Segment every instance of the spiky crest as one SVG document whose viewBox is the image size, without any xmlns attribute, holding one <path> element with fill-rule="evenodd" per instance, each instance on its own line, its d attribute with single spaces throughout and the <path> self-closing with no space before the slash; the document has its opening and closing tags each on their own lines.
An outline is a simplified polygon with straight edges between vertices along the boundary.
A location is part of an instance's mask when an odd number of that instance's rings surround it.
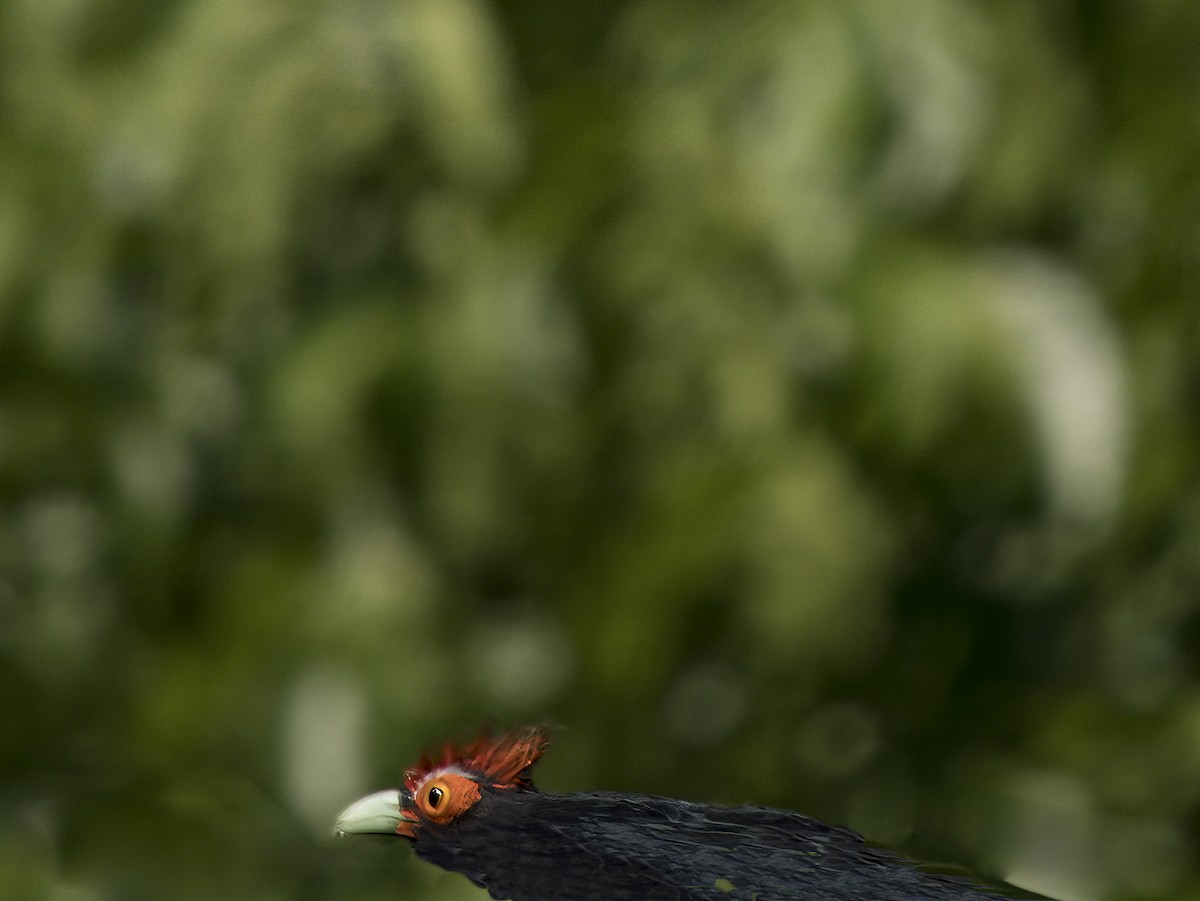
<svg viewBox="0 0 1200 901">
<path fill-rule="evenodd" d="M 457 768 L 496 788 L 532 788 L 529 769 L 544 753 L 549 744 L 549 739 L 544 729 L 537 727 L 524 727 L 498 736 L 486 731 L 472 743 L 461 746 L 447 744 L 438 755 L 424 755 L 416 766 L 406 771 L 405 786 L 412 793 L 432 771 L 450 767 Z"/>
</svg>

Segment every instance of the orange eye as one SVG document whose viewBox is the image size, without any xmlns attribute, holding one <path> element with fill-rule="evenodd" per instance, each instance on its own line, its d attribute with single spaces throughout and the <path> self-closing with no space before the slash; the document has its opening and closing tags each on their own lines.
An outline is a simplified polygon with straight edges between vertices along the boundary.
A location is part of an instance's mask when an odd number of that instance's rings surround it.
<svg viewBox="0 0 1200 901">
<path fill-rule="evenodd" d="M 473 805 L 480 797 L 479 787 L 470 779 L 456 773 L 447 773 L 428 779 L 418 790 L 415 797 L 415 803 L 419 813 L 426 819 L 439 824 L 448 822 Z"/>
</svg>

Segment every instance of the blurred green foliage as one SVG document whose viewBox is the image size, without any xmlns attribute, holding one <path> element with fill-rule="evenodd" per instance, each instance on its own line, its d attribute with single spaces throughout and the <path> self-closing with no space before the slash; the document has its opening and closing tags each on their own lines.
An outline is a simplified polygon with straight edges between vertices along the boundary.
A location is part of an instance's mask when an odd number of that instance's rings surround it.
<svg viewBox="0 0 1200 901">
<path fill-rule="evenodd" d="M 1197 474 L 1200 367 L 1200 7 L 1189 0 L 958 0 L 549 3 L 544 0 L 8 0 L 0 23 L 0 897 L 70 900 L 182 898 L 480 898 L 466 881 L 415 862 L 403 848 L 326 841 L 334 814 L 358 793 L 395 783 L 423 747 L 491 722 L 551 721 L 558 728 L 539 780 L 553 790 L 618 789 L 795 807 L 927 856 L 955 859 L 1064 898 L 1200 898 L 1200 481 Z"/>
</svg>

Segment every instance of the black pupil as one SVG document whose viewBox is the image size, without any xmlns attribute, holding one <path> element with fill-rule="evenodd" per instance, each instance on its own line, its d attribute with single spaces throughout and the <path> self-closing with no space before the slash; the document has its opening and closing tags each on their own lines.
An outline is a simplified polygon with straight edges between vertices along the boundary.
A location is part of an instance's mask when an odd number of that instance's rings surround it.
<svg viewBox="0 0 1200 901">
<path fill-rule="evenodd" d="M 443 798 L 444 793 L 442 789 L 437 787 L 432 787 L 428 794 L 428 804 L 431 809 L 436 809 L 440 804 Z"/>
</svg>

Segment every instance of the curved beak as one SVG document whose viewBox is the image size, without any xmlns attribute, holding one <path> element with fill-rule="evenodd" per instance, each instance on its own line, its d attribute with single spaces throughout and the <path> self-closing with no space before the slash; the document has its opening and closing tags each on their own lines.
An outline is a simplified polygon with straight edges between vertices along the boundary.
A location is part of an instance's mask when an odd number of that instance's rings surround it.
<svg viewBox="0 0 1200 901">
<path fill-rule="evenodd" d="M 415 839 L 413 828 L 417 821 L 414 815 L 401 809 L 400 791 L 393 789 L 373 793 L 356 801 L 339 814 L 333 834 L 340 836 L 351 834 L 375 834 L 398 835 Z"/>
</svg>

